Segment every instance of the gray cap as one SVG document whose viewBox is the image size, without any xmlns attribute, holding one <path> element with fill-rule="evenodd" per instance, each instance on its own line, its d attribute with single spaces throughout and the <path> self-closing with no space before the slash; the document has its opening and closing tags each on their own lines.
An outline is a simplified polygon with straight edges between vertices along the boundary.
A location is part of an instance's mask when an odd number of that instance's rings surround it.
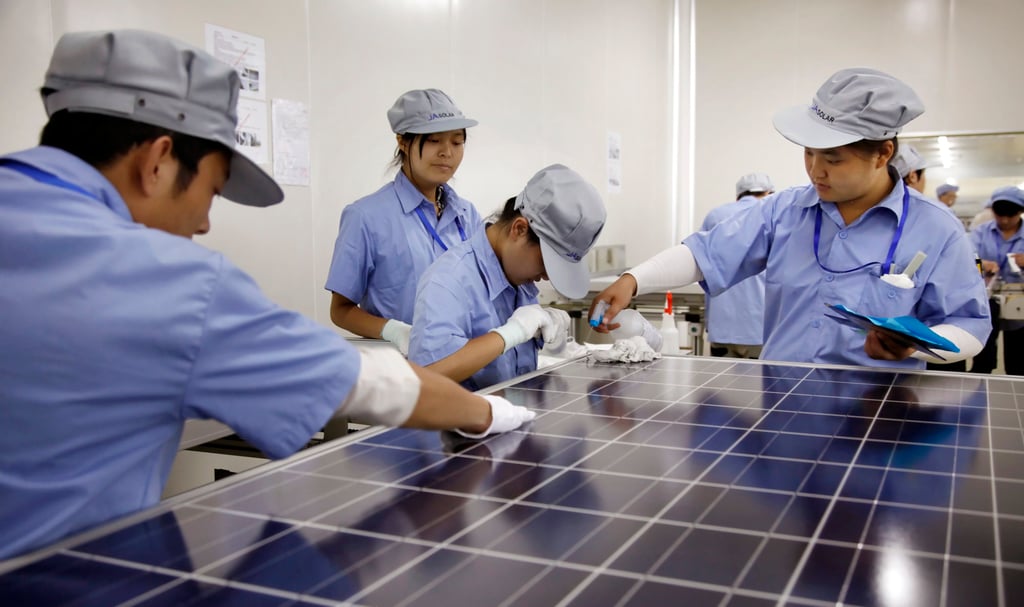
<svg viewBox="0 0 1024 607">
<path fill-rule="evenodd" d="M 737 196 L 745 192 L 757 193 L 774 191 L 774 186 L 769 176 L 763 173 L 751 173 L 741 177 L 736 184 L 736 194 Z"/>
<path fill-rule="evenodd" d="M 900 144 L 896 153 L 891 162 L 892 166 L 896 169 L 901 178 L 905 178 L 912 172 L 937 166 L 938 164 L 927 161 L 922 157 L 912 145 L 906 144 Z"/>
<path fill-rule="evenodd" d="M 938 198 L 948 193 L 953 192 L 958 192 L 960 188 L 955 185 L 944 183 L 936 187 L 936 197 Z"/>
<path fill-rule="evenodd" d="M 240 78 L 234 69 L 199 49 L 156 33 L 134 30 L 66 33 L 60 38 L 54 50 L 42 90 L 43 101 L 48 117 L 61 110 L 95 113 L 123 118 L 218 142 L 234 151 Z M 241 153 L 233 151 L 229 178 L 221 192 L 225 198 L 250 206 L 270 206 L 283 200 L 283 191 L 271 177 Z"/>
<path fill-rule="evenodd" d="M 416 134 L 437 133 L 462 129 L 478 125 L 477 121 L 465 117 L 449 96 L 439 89 L 418 89 L 409 91 L 399 97 L 387 113 L 388 119 L 393 132 L 397 134 L 411 133 Z"/>
<path fill-rule="evenodd" d="M 787 139 L 801 146 L 816 149 L 828 149 L 843 146 L 863 139 L 879 141 L 894 138 L 906 124 L 924 112 L 923 103 L 908 85 L 888 74 L 869 68 L 848 68 L 835 73 L 819 88 L 810 105 L 795 106 L 778 112 L 773 119 L 775 129 Z"/>
<path fill-rule="evenodd" d="M 582 260 L 595 243 L 603 228 L 606 218 L 606 208 L 597 190 L 574 171 L 560 164 L 554 164 L 543 169 L 534 175 L 516 199 L 515 206 L 530 222 L 530 226 L 539 238 L 546 272 L 554 288 L 568 298 L 583 298 L 589 290 L 589 272 Z"/>
</svg>

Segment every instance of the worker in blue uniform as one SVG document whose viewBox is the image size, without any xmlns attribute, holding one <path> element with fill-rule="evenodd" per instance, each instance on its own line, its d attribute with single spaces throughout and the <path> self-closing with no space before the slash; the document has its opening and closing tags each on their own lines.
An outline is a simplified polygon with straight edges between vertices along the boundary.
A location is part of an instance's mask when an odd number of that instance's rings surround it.
<svg viewBox="0 0 1024 607">
<path fill-rule="evenodd" d="M 952 208 L 955 204 L 958 196 L 959 186 L 951 184 L 943 183 L 936 188 L 936 199 L 946 205 L 947 207 Z"/>
<path fill-rule="evenodd" d="M 211 201 L 217 195 L 255 207 L 280 203 L 284 194 L 274 180 L 234 148 L 240 78 L 232 68 L 203 51 L 157 34 L 133 30 L 68 33 L 57 42 L 41 92 L 49 120 L 41 134 L 41 146 L 0 157 L 0 341 L 0 559 L 13 557 L 101 523 L 154 505 L 159 499 L 188 418 L 217 418 L 269 457 L 282 458 L 301 448 L 332 416 L 356 414 L 374 423 L 426 428 L 454 428 L 476 437 L 517 427 L 533 413 L 497 397 L 472 395 L 447 378 L 410 365 L 392 348 L 361 353 L 330 329 L 272 303 L 249 277 L 223 256 L 191 241 L 193 235 L 208 232 Z"/>
<path fill-rule="evenodd" d="M 1024 282 L 1020 269 L 1024 267 L 1024 191 L 1016 186 L 1007 186 L 995 190 L 989 200 L 995 218 L 983 223 L 970 233 L 970 238 L 982 263 L 982 270 L 989 278 L 1003 284 L 1018 284 Z M 1024 320 L 1000 318 L 1000 306 L 998 300 L 992 299 L 992 332 L 982 351 L 973 359 L 971 371 L 977 373 L 990 373 L 997 367 L 997 339 L 1001 331 L 1003 339 L 1003 359 L 1005 372 L 1009 375 L 1024 375 Z"/>
<path fill-rule="evenodd" d="M 905 185 L 889 164 L 898 144 L 896 138 L 902 127 L 923 112 L 923 104 L 909 86 L 888 74 L 867 68 L 850 68 L 835 73 L 818 90 L 812 102 L 776 113 L 773 124 L 783 136 L 804 148 L 805 167 L 811 184 L 784 190 L 765 200 L 758 213 L 738 215 L 706 232 L 698 232 L 626 273 L 594 299 L 610 303 L 601 331 L 614 327 L 614 314 L 627 305 L 635 294 L 660 291 L 697 281 L 712 295 L 762 271 L 766 271 L 765 345 L 760 358 L 772 360 L 913 368 L 924 368 L 926 360 L 938 360 L 874 329 L 865 334 L 826 317 L 827 304 L 843 304 L 865 315 L 889 317 L 912 315 L 952 342 L 960 352 L 940 352 L 947 361 L 962 360 L 979 352 L 990 330 L 987 297 L 966 232 L 951 215 Z M 922 265 L 904 281 L 894 280 L 920 252 L 927 255 Z"/>
<path fill-rule="evenodd" d="M 589 289 L 589 274 L 583 259 L 595 243 L 605 223 L 606 213 L 600 194 L 575 171 L 556 163 L 537 172 L 518 196 L 508 199 L 499 217 L 465 243 L 442 255 L 420 279 L 408 359 L 463 383 L 469 389 L 480 389 L 537 369 L 538 352 L 546 342 L 564 341 L 569 321 L 566 312 L 538 306 L 536 280 L 549 279 L 556 291 L 569 298 L 582 298 Z"/>
<path fill-rule="evenodd" d="M 764 341 L 764 329 L 763 316 L 765 284 L 763 272 L 744 280 L 716 296 L 705 295 L 706 323 L 711 356 L 755 359 L 759 357 Z M 712 209 L 704 219 L 700 230 L 707 231 L 736 214 L 755 212 L 762 199 L 774 192 L 774 186 L 769 176 L 763 173 L 751 173 L 741 177 L 736 184 L 736 201 Z"/>
<path fill-rule="evenodd" d="M 410 90 L 397 99 L 387 116 L 398 143 L 393 163 L 399 169 L 394 180 L 373 193 L 350 204 L 343 211 L 326 287 L 332 294 L 330 313 L 335 325 L 361 336 L 387 339 L 406 355 L 418 279 L 434 260 L 451 247 L 470 238 L 482 227 L 481 217 L 472 203 L 460 197 L 447 182 L 455 175 L 463 159 L 468 127 L 476 126 L 477 121 L 465 117 L 448 95 L 437 89 Z"/>
</svg>

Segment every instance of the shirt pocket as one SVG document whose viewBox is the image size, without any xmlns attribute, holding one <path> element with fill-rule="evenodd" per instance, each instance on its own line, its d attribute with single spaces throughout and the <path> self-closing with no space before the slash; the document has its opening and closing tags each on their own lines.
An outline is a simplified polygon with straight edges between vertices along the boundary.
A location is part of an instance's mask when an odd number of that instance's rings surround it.
<svg viewBox="0 0 1024 607">
<path fill-rule="evenodd" d="M 922 287 L 916 284 L 913 288 L 906 289 L 894 286 L 882 280 L 876 269 L 864 276 L 860 283 L 860 298 L 855 309 L 859 313 L 873 316 L 886 317 L 892 317 L 912 315 L 917 302 L 919 300 Z"/>
</svg>

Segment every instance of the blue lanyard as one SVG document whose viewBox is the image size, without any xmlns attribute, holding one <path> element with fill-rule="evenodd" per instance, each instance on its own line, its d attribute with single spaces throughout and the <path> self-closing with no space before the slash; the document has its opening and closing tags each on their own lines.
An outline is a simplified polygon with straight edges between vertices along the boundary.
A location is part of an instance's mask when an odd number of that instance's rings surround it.
<svg viewBox="0 0 1024 607">
<path fill-rule="evenodd" d="M 421 207 L 417 207 L 415 211 L 424 227 L 431 236 L 439 245 L 444 251 L 448 251 L 448 247 L 428 220 L 424 214 Z M 455 221 L 462 241 L 465 242 L 467 238 L 461 222 L 458 216 L 456 214 Z"/>
<path fill-rule="evenodd" d="M 0 166 L 4 166 L 21 174 L 33 179 L 38 182 L 50 185 L 82 194 L 92 199 L 102 202 L 102 200 L 94 193 L 87 190 L 76 184 L 64 180 L 50 173 L 41 170 L 33 166 L 17 160 L 11 159 L 0 159 Z"/>
<path fill-rule="evenodd" d="M 819 203 L 816 214 L 813 243 L 815 257 L 819 267 L 828 272 L 835 274 L 844 274 L 860 270 L 877 264 L 881 264 L 881 275 L 889 274 L 896 249 L 902 233 L 909 208 L 909 190 L 905 185 L 902 203 L 902 213 L 884 263 L 878 262 L 872 262 L 847 270 L 832 270 L 821 263 L 819 256 L 819 247 L 822 218 L 822 211 Z"/>
</svg>

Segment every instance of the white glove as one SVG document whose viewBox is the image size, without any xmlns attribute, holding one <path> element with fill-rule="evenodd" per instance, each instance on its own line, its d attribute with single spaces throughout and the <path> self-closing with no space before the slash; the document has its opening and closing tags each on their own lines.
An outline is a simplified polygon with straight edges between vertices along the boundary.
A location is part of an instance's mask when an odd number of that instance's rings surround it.
<svg viewBox="0 0 1024 607">
<path fill-rule="evenodd" d="M 569 329 L 571 321 L 568 313 L 563 310 L 552 308 L 543 308 L 543 311 L 548 314 L 550 320 L 550 324 L 541 328 L 544 345 L 543 349 L 548 353 L 552 354 L 556 354 L 565 348 L 568 340 Z"/>
<path fill-rule="evenodd" d="M 660 358 L 660 354 L 654 351 L 642 336 L 635 336 L 630 338 L 617 340 L 609 350 L 597 350 L 592 353 L 592 358 L 598 362 L 646 362 Z"/>
<path fill-rule="evenodd" d="M 634 346 L 629 355 L 628 362 L 648 362 L 660 357 L 660 353 L 654 351 L 650 344 L 641 336 L 636 336 L 626 339 L 631 342 Z"/>
<path fill-rule="evenodd" d="M 535 337 L 542 328 L 550 325 L 551 321 L 550 317 L 539 304 L 531 304 L 517 308 L 505 324 L 490 331 L 500 334 L 505 343 L 503 353 Z"/>
<path fill-rule="evenodd" d="M 508 432 L 535 418 L 536 413 L 522 406 L 514 405 L 504 398 L 496 395 L 481 395 L 491 405 L 492 421 L 491 426 L 484 432 L 477 434 L 468 433 L 457 429 L 456 432 L 468 438 L 479 439 L 491 434 Z"/>
<path fill-rule="evenodd" d="M 395 345 L 404 356 L 408 356 L 411 329 L 410 325 L 395 319 L 389 319 L 384 326 L 381 332 L 381 337 L 385 340 Z"/>
</svg>

